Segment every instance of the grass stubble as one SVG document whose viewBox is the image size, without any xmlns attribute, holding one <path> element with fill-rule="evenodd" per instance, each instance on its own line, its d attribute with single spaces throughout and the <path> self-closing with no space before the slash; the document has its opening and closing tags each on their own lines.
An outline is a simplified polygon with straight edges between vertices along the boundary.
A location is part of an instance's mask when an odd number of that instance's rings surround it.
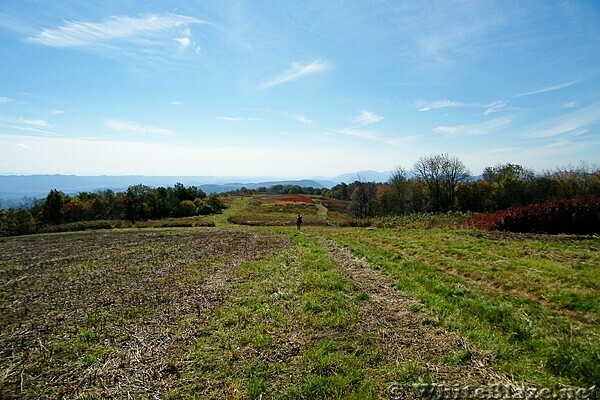
<svg viewBox="0 0 600 400">
<path fill-rule="evenodd" d="M 54 398 L 151 396 L 178 385 L 180 370 L 185 368 L 183 356 L 196 341 L 196 324 L 205 320 L 212 308 L 221 303 L 223 288 L 228 284 L 230 275 L 243 263 L 264 255 L 273 249 L 287 245 L 285 238 L 243 230 L 219 229 L 179 229 L 148 231 L 104 231 L 10 238 L 0 244 L 3 256 L 0 262 L 0 302 L 2 306 L 0 316 L 0 398 Z"/>
</svg>

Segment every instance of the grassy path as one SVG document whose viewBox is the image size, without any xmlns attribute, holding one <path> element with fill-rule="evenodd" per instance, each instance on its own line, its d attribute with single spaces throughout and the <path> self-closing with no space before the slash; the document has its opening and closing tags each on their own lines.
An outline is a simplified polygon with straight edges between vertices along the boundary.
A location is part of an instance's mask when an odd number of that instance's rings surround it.
<svg viewBox="0 0 600 400">
<path fill-rule="evenodd" d="M 210 215 L 205 219 L 213 222 L 217 225 L 232 225 L 228 220 L 229 217 L 235 215 L 249 206 L 252 200 L 248 197 L 236 197 L 230 205 L 220 214 Z"/>
<path fill-rule="evenodd" d="M 458 384 L 462 386 L 483 387 L 491 382 L 506 384 L 512 383 L 509 379 L 491 368 L 489 357 L 475 349 L 473 345 L 441 324 L 438 316 L 426 307 L 414 297 L 393 288 L 387 279 L 377 271 L 363 258 L 358 258 L 347 248 L 341 247 L 331 240 L 319 238 L 318 242 L 328 251 L 343 271 L 348 274 L 359 288 L 369 297 L 370 301 L 365 303 L 360 323 L 371 333 L 380 347 L 393 358 L 398 359 L 409 358 L 413 360 L 416 368 L 420 368 L 425 380 L 449 386 Z"/>
<path fill-rule="evenodd" d="M 354 255 L 367 260 L 372 268 L 380 272 L 388 284 L 413 296 L 440 318 L 441 324 L 466 338 L 493 361 L 498 370 L 519 380 L 556 389 L 562 387 L 590 387 L 600 380 L 600 331 L 598 322 L 600 309 L 600 248 L 598 240 L 563 237 L 445 230 L 339 229 L 321 229 L 314 232 L 350 249 Z"/>
<path fill-rule="evenodd" d="M 317 201 L 313 200 L 314 204 L 317 209 L 317 215 L 319 219 L 327 223 L 329 223 L 328 214 L 328 210 L 324 205 Z"/>
<path fill-rule="evenodd" d="M 360 320 L 364 303 L 369 301 L 324 249 L 312 239 L 300 233 L 289 233 L 293 246 L 275 254 L 272 258 L 245 265 L 238 271 L 223 305 L 214 312 L 210 322 L 201 332 L 201 337 L 190 354 L 192 364 L 186 373 L 186 381 L 197 382 L 195 386 L 171 392 L 170 397 L 224 398 L 321 399 L 325 398 L 380 399 L 389 398 L 388 387 L 404 370 L 403 360 L 390 360 L 372 340 L 370 333 L 364 330 Z"/>
<path fill-rule="evenodd" d="M 508 379 L 493 369 L 485 355 L 472 348 L 466 341 L 440 324 L 438 318 L 414 298 L 392 288 L 381 275 L 365 262 L 331 241 L 286 229 L 274 229 L 289 236 L 292 242 L 291 246 L 264 260 L 244 265 L 235 275 L 223 304 L 212 314 L 209 324 L 201 329 L 200 338 L 191 353 L 185 380 L 197 384 L 171 392 L 170 397 L 292 399 L 313 399 L 336 398 L 363 399 L 418 398 L 412 384 L 429 383 L 484 386 L 490 382 L 507 383 Z"/>
</svg>

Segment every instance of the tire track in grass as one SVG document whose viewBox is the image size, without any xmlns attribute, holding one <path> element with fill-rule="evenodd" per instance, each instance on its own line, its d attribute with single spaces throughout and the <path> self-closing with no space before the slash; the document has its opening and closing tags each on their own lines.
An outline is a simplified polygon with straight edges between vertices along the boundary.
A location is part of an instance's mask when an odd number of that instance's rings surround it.
<svg viewBox="0 0 600 400">
<path fill-rule="evenodd" d="M 400 359 L 390 356 L 364 322 L 368 300 L 322 244 L 305 234 L 287 231 L 293 246 L 277 252 L 264 260 L 243 265 L 236 273 L 223 304 L 212 312 L 209 324 L 199 332 L 200 337 L 190 354 L 191 366 L 186 372 L 185 381 L 196 383 L 171 393 L 171 397 L 219 398 L 236 399 L 390 399 L 390 382 L 405 380 L 413 383 L 427 381 L 427 372 L 406 357 Z"/>
<path fill-rule="evenodd" d="M 347 248 L 341 247 L 331 240 L 320 237 L 317 239 L 348 275 L 353 279 L 356 284 L 371 300 L 364 308 L 361 322 L 388 356 L 397 359 L 411 359 L 421 364 L 430 375 L 433 383 L 451 386 L 456 384 L 483 387 L 491 384 L 511 384 L 511 380 L 493 369 L 488 358 L 462 337 L 442 327 L 437 317 L 425 308 L 423 304 L 411 296 L 396 289 L 364 259 L 356 256 Z"/>
</svg>

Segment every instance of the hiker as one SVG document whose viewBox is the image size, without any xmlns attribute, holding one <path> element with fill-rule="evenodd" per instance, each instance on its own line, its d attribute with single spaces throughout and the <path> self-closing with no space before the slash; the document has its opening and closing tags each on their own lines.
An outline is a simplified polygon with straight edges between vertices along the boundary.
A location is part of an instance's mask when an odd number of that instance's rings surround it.
<svg viewBox="0 0 600 400">
<path fill-rule="evenodd" d="M 300 230 L 303 220 L 302 221 L 302 217 L 299 213 L 296 219 L 296 225 L 298 230 Z"/>
</svg>

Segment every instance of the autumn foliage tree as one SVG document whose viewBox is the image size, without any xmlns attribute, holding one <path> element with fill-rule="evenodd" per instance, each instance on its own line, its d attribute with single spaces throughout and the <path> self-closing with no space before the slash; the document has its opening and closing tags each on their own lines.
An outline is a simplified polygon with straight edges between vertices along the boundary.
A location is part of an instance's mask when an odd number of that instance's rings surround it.
<svg viewBox="0 0 600 400">
<path fill-rule="evenodd" d="M 464 164 L 456 157 L 451 157 L 447 154 L 440 154 L 419 158 L 412 168 L 415 175 L 426 183 L 430 196 L 430 203 L 429 208 L 433 211 L 440 211 L 444 212 L 455 209 L 456 194 L 456 190 L 459 183 L 467 181 L 470 175 L 468 170 Z"/>
</svg>

